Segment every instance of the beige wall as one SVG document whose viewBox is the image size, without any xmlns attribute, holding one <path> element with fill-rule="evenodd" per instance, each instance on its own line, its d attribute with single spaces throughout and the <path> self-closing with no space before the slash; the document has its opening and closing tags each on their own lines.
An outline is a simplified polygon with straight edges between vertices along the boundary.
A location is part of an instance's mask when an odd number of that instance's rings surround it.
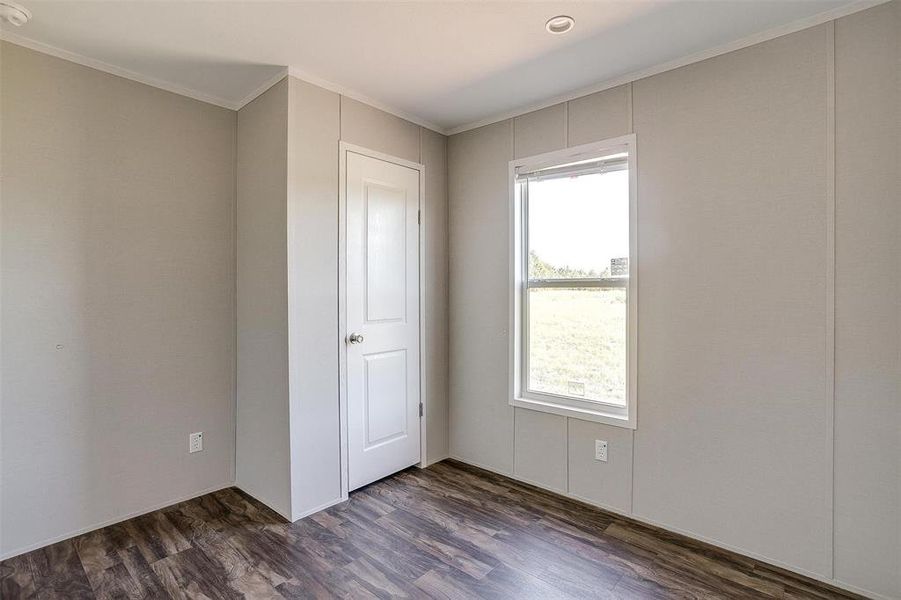
<svg viewBox="0 0 901 600">
<path fill-rule="evenodd" d="M 430 464 L 446 458 L 449 452 L 448 445 L 449 424 L 448 413 L 448 271 L 447 208 L 447 137 L 421 127 L 421 162 L 425 168 L 425 193 L 423 205 L 423 226 L 420 232 L 425 242 L 425 257 L 424 303 L 422 319 L 426 343 L 422 357 L 425 365 L 425 390 L 427 401 L 426 424 L 428 433 L 427 437 L 426 462 Z"/>
<path fill-rule="evenodd" d="M 836 236 L 835 321 L 835 577 L 839 580 L 901 598 L 901 188 L 901 135 L 901 2 L 895 2 L 838 20 L 835 30 Z"/>
<path fill-rule="evenodd" d="M 2 42 L 0 53 L 2 139 L 0 145 L 2 264 L 2 495 L 0 513 L 0 554 L 7 555 L 232 483 L 234 464 L 234 215 L 235 113 Z M 204 431 L 204 452 L 187 454 L 188 433 Z"/>
<path fill-rule="evenodd" d="M 449 394 L 450 454 L 459 459 L 508 475 L 513 473 L 513 409 L 508 404 L 508 288 L 509 276 L 508 253 L 508 162 L 513 159 L 513 123 L 509 120 L 452 136 L 448 142 L 449 332 Z"/>
<path fill-rule="evenodd" d="M 352 99 L 341 96 L 341 113 L 340 136 L 343 141 L 415 162 L 421 162 L 420 137 L 421 127 L 390 114 Z"/>
<path fill-rule="evenodd" d="M 449 138 L 450 340 L 451 454 L 462 459 L 848 587 L 887 597 L 901 597 L 901 360 L 899 168 L 899 2 L 893 2 L 844 19 Z M 508 162 L 513 159 L 629 133 L 636 133 L 638 159 L 639 403 L 636 431 L 508 407 Z M 595 438 L 609 441 L 609 461 L 603 464 L 592 459 Z"/>
<path fill-rule="evenodd" d="M 288 141 L 288 266 L 290 338 L 290 390 L 292 520 L 333 502 L 341 495 L 338 394 L 338 295 L 337 282 L 338 238 L 337 215 L 339 108 L 340 96 L 292 77 L 288 80 L 290 88 Z"/>
<path fill-rule="evenodd" d="M 244 107 L 237 113 L 237 255 L 237 309 L 236 484 L 287 518 L 291 515 L 289 402 L 288 307 L 287 265 L 288 115 L 289 86 L 286 78 Z"/>
<path fill-rule="evenodd" d="M 830 576 L 828 499 L 831 494 L 831 427 L 826 385 L 827 296 L 827 67 L 830 25 L 824 25 L 637 82 L 633 86 L 633 123 L 638 142 L 639 230 L 639 428 L 634 435 L 633 508 L 634 514 L 822 576 Z"/>
</svg>

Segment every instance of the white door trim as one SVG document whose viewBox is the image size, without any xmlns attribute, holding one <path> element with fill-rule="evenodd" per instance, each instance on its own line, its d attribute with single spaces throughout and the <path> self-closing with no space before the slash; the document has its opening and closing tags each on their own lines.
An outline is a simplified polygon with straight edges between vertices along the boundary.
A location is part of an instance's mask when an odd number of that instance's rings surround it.
<svg viewBox="0 0 901 600">
<path fill-rule="evenodd" d="M 339 363 L 339 414 L 340 428 L 341 500 L 347 500 L 349 491 L 348 472 L 348 410 L 347 387 L 347 346 L 344 342 L 348 334 L 346 320 L 347 267 L 346 254 L 347 243 L 346 224 L 347 217 L 346 194 L 347 153 L 351 152 L 405 167 L 418 171 L 420 192 L 419 207 L 419 340 L 420 401 L 424 407 L 420 419 L 420 468 L 427 466 L 426 441 L 428 408 L 425 363 L 423 357 L 426 347 L 424 320 L 425 290 L 423 285 L 425 280 L 425 229 L 422 225 L 426 220 L 425 201 L 425 165 L 341 141 L 339 141 L 339 178 L 338 293 L 339 304 L 338 309 Z"/>
</svg>

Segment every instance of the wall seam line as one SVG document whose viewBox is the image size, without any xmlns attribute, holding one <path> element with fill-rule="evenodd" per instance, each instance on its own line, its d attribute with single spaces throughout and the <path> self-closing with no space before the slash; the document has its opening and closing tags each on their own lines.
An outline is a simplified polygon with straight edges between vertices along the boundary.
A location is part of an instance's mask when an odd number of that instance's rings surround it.
<svg viewBox="0 0 901 600">
<path fill-rule="evenodd" d="M 284 253 L 285 313 L 286 333 L 285 346 L 287 386 L 286 406 L 288 434 L 286 442 L 287 448 L 287 515 L 281 515 L 293 522 L 295 498 L 294 493 L 294 470 L 296 466 L 293 453 L 296 446 L 292 426 L 294 411 L 292 405 L 292 379 L 296 387 L 296 377 L 292 373 L 292 292 L 290 283 L 293 264 L 293 259 L 291 251 L 294 234 L 292 220 L 291 184 L 292 176 L 292 152 L 291 133 L 292 117 L 290 76 L 284 80 L 286 89 L 285 94 L 286 99 L 284 136 L 285 148 L 284 161 L 285 173 L 284 216 L 285 245 L 283 249 Z"/>
<path fill-rule="evenodd" d="M 429 264 L 426 256 L 428 248 L 427 225 L 423 223 L 426 212 L 427 194 L 425 176 L 425 167 L 423 159 L 423 143 L 422 126 L 418 126 L 418 163 L 423 166 L 423 170 L 419 172 L 421 194 L 418 207 L 419 263 L 419 313 L 420 329 L 419 333 L 420 343 L 419 355 L 420 387 L 420 412 L 426 407 L 426 414 L 419 419 L 420 437 L 420 462 L 424 467 L 429 465 L 428 440 L 428 370 L 428 361 L 422 358 L 426 351 L 425 344 L 422 344 L 424 334 L 427 341 L 431 341 L 430 328 L 430 314 L 427 309 L 429 302 L 427 279 L 429 272 Z"/>
<path fill-rule="evenodd" d="M 570 435 L 570 417 L 564 417 L 565 423 L 565 443 L 564 447 L 565 485 L 564 489 L 570 494 L 570 467 L 569 463 Z"/>
<path fill-rule="evenodd" d="M 828 462 L 827 475 L 829 481 L 827 499 L 827 524 L 826 546 L 829 577 L 835 579 L 835 432 L 835 293 L 836 260 L 835 249 L 835 220 L 836 216 L 835 185 L 835 150 L 836 146 L 835 131 L 835 21 L 830 21 L 826 28 L 827 71 L 826 76 L 826 212 L 826 304 L 825 343 L 826 357 L 825 372 L 827 424 L 827 458 Z"/>
<path fill-rule="evenodd" d="M 512 423 L 513 427 L 512 436 L 512 459 L 511 463 L 512 473 L 516 475 L 516 419 L 517 409 L 513 406 L 512 413 Z M 511 149 L 510 160 L 516 160 L 516 126 L 515 128 L 516 118 L 510 119 L 510 129 Z M 509 249 L 514 242 L 514 239 L 508 239 L 507 248 Z M 509 274 L 515 266 L 509 263 L 507 267 Z M 513 335 L 512 330 L 507 336 Z"/>
<path fill-rule="evenodd" d="M 634 133 L 634 108 L 633 104 L 634 94 L 634 82 L 629 82 L 628 87 L 628 101 L 627 105 L 628 109 L 629 133 Z"/>
<path fill-rule="evenodd" d="M 630 504 L 629 513 L 634 515 L 635 479 L 635 440 L 637 433 L 638 422 L 637 419 L 637 407 L 632 407 L 636 410 L 635 421 L 635 425 L 636 429 L 631 430 L 631 456 L 630 479 Z M 634 102 L 633 83 L 630 81 L 628 89 L 628 100 L 627 105 L 628 109 L 629 129 L 629 133 L 635 135 L 634 126 Z M 636 209 L 641 201 L 640 200 L 637 177 L 636 178 Z M 640 322 L 636 320 L 636 339 L 637 341 L 640 329 Z M 639 397 L 637 382 L 636 380 L 636 398 Z M 640 261 L 640 256 L 636 260 L 637 265 Z M 637 135 L 636 137 L 636 155 L 637 153 Z M 637 300 L 640 302 L 640 293 Z M 636 222 L 638 217 L 636 213 Z M 638 366 L 636 363 L 636 370 Z"/>
<path fill-rule="evenodd" d="M 445 383 L 444 387 L 445 399 L 445 433 L 446 447 L 445 454 L 451 454 L 451 442 L 450 423 L 451 419 L 450 384 L 451 379 L 450 372 L 450 338 L 451 334 L 450 319 L 450 230 L 451 223 L 450 214 L 450 191 L 449 156 L 450 136 L 444 136 L 444 188 L 445 194 L 444 198 L 445 204 L 444 210 L 445 216 L 444 243 L 445 284 L 444 305 L 445 341 L 444 346 L 446 359 L 444 366 Z"/>
<path fill-rule="evenodd" d="M 237 419 L 238 411 L 238 276 L 238 206 L 239 202 L 238 193 L 238 156 L 239 150 L 238 129 L 239 111 L 235 111 L 234 130 L 234 162 L 232 224 L 232 266 L 233 284 L 232 288 L 233 296 L 232 312 L 234 329 L 232 339 L 234 354 L 232 365 L 233 370 L 232 385 L 232 412 L 233 420 L 232 425 L 233 445 L 232 481 L 237 485 L 238 473 L 238 465 L 237 461 L 238 451 L 237 447 L 238 431 Z"/>
</svg>

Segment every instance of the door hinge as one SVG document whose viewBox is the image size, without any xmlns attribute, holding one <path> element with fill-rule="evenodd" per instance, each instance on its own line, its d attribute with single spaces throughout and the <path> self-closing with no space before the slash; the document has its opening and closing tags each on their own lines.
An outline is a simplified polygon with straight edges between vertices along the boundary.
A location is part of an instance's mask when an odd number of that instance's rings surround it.
<svg viewBox="0 0 901 600">
<path fill-rule="evenodd" d="M 421 210 L 418 210 L 417 213 L 417 222 L 420 226 L 421 224 Z"/>
<path fill-rule="evenodd" d="M 419 416 L 422 417 L 423 415 L 423 405 L 420 401 L 419 406 Z"/>
</svg>

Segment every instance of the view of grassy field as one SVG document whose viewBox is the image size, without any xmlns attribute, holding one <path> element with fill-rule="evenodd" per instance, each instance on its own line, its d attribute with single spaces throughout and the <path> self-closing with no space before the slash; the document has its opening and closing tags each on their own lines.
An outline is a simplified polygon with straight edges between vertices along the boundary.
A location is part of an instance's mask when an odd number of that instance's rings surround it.
<svg viewBox="0 0 901 600">
<path fill-rule="evenodd" d="M 533 288 L 529 291 L 529 339 L 530 351 L 529 374 L 530 390 L 625 404 L 626 358 L 626 291 L 622 289 L 581 289 Z"/>
</svg>

